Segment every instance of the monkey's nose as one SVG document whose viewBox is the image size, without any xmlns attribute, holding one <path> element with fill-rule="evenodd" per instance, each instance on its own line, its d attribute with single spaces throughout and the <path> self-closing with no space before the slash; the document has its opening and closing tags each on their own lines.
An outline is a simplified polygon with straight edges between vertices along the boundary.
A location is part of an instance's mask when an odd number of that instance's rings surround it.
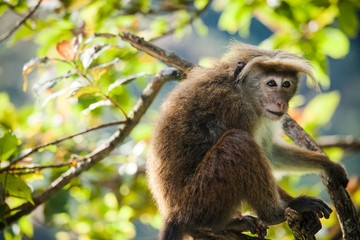
<svg viewBox="0 0 360 240">
<path fill-rule="evenodd" d="M 284 100 L 282 99 L 278 99 L 276 102 L 276 106 L 279 112 L 284 112 L 286 109 L 286 104 Z"/>
</svg>

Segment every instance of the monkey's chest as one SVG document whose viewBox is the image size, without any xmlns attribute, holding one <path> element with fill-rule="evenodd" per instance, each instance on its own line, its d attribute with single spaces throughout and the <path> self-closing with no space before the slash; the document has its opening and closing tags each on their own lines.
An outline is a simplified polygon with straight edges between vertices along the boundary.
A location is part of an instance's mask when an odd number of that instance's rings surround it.
<svg viewBox="0 0 360 240">
<path fill-rule="evenodd" d="M 265 151 L 266 155 L 270 154 L 271 152 L 272 143 L 273 139 L 273 131 L 275 127 L 273 121 L 269 120 L 271 119 L 262 118 L 256 126 L 253 135 L 255 140 L 258 145 Z"/>
</svg>

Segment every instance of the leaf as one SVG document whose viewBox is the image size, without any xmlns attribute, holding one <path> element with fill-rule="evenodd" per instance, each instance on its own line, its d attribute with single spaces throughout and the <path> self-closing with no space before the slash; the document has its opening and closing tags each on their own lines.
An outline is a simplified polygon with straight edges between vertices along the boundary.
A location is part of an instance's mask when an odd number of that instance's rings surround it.
<svg viewBox="0 0 360 240">
<path fill-rule="evenodd" d="M 69 95 L 69 97 L 78 98 L 86 96 L 93 96 L 98 93 L 101 93 L 100 89 L 96 87 L 92 86 L 84 86 L 86 87 L 82 87 L 74 89 Z"/>
<path fill-rule="evenodd" d="M 207 27 L 201 19 L 202 18 L 198 18 L 193 21 L 193 22 L 195 29 L 200 36 L 204 36 L 207 35 L 208 31 L 208 28 Z"/>
<path fill-rule="evenodd" d="M 90 69 L 91 74 L 93 75 L 95 80 L 97 80 L 104 74 L 109 71 L 109 67 L 119 62 L 120 60 L 119 58 L 115 58 L 113 61 L 96 66 Z"/>
<path fill-rule="evenodd" d="M 25 216 L 21 218 L 20 218 L 18 222 L 18 224 L 20 228 L 22 233 L 23 233 L 29 238 L 33 238 L 34 232 L 33 224 L 32 223 L 29 216 Z"/>
<path fill-rule="evenodd" d="M 18 145 L 18 140 L 16 136 L 8 130 L 4 129 L 0 129 L 0 162 L 3 161 L 8 160 L 11 156 L 17 149 Z"/>
<path fill-rule="evenodd" d="M 0 174 L 0 181 L 5 188 L 5 192 L 10 196 L 19 198 L 24 199 L 33 204 L 35 204 L 34 203 L 31 196 L 31 190 L 27 184 L 21 179 L 9 174 Z"/>
<path fill-rule="evenodd" d="M 338 20 L 340 28 L 344 31 L 347 35 L 355 37 L 358 31 L 359 23 L 357 15 L 357 10 L 353 3 L 349 1 L 340 1 L 339 4 L 339 13 Z"/>
<path fill-rule="evenodd" d="M 194 2 L 194 6 L 198 9 L 200 10 L 205 8 L 204 7 L 208 4 L 208 2 L 210 1 L 206 0 L 195 0 Z"/>
<path fill-rule="evenodd" d="M 75 75 L 76 74 L 76 70 L 72 70 L 74 71 L 69 71 L 69 72 L 63 75 L 52 79 L 48 79 L 44 81 L 38 82 L 37 82 L 33 88 L 35 92 L 36 92 L 39 96 L 41 92 L 47 89 L 49 89 L 55 86 L 58 82 L 62 80 L 70 77 Z"/>
<path fill-rule="evenodd" d="M 26 63 L 24 64 L 23 69 L 23 73 L 22 71 L 24 82 L 23 87 L 23 91 L 26 91 L 27 87 L 27 74 L 29 74 L 32 70 L 33 68 L 42 63 L 47 63 L 48 60 L 50 60 L 46 57 L 35 57 L 37 58 L 33 58 Z"/>
<path fill-rule="evenodd" d="M 122 78 L 118 79 L 108 87 L 108 92 L 110 92 L 115 88 L 122 85 L 126 84 L 140 77 L 146 76 L 145 75 L 145 73 L 140 73 L 132 75 Z"/>
<path fill-rule="evenodd" d="M 84 68 L 87 69 L 93 61 L 99 57 L 100 55 L 100 54 L 109 49 L 113 46 L 109 45 L 106 45 L 100 46 L 98 45 L 87 49 L 81 54 L 80 58 Z"/>
<path fill-rule="evenodd" d="M 303 118 L 307 120 L 306 121 L 316 125 L 317 126 L 322 126 L 328 123 L 333 115 L 340 101 L 340 95 L 338 91 L 333 91 L 331 92 L 322 94 L 317 96 L 309 103 L 305 109 L 303 114 Z"/>
<path fill-rule="evenodd" d="M 241 2 L 243 1 L 237 1 L 227 5 L 222 13 L 218 22 L 218 25 L 221 30 L 225 30 L 232 34 L 236 33 L 238 29 L 239 24 L 238 21 L 239 15 L 244 7 L 244 3 Z"/>
<path fill-rule="evenodd" d="M 328 55 L 333 58 L 339 58 L 343 57 L 349 52 L 350 44 L 349 40 L 345 34 L 341 31 L 337 29 L 331 28 L 324 28 L 323 32 L 325 36 L 323 43 L 321 44 L 321 48 L 324 54 Z"/>
<path fill-rule="evenodd" d="M 5 212 L 9 210 L 9 206 L 5 203 L 2 203 L 0 206 L 0 222 L 4 223 L 5 225 L 7 224 L 6 221 L 5 217 L 3 216 L 5 216 Z M 2 186 L 0 186 L 1 193 L 2 191 L 3 193 L 3 189 Z M 0 184 L 1 185 L 1 181 Z"/>
<path fill-rule="evenodd" d="M 75 49 L 74 45 L 68 40 L 64 40 L 62 41 L 57 43 L 56 48 L 59 54 L 63 57 L 68 60 L 73 61 L 75 57 L 75 53 L 74 49 Z"/>
<path fill-rule="evenodd" d="M 56 92 L 55 92 L 49 96 L 45 98 L 46 99 L 42 102 L 41 107 L 43 107 L 49 102 L 53 99 L 58 97 L 64 94 L 69 91 L 69 88 L 64 88 L 66 89 L 62 89 Z"/>
<path fill-rule="evenodd" d="M 82 113 L 85 114 L 86 114 L 95 109 L 102 106 L 108 106 L 112 105 L 111 102 L 112 101 L 106 100 L 101 100 L 97 102 L 89 105 L 89 107 L 83 110 Z"/>
</svg>

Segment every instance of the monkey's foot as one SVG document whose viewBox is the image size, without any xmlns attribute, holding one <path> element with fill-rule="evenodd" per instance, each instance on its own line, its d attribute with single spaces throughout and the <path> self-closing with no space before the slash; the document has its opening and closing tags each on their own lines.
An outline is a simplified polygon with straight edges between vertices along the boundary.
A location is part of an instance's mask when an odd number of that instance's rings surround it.
<svg viewBox="0 0 360 240">
<path fill-rule="evenodd" d="M 267 232 L 268 226 L 263 223 L 260 219 L 253 216 L 248 215 L 244 216 L 240 214 L 238 218 L 233 219 L 228 225 L 226 229 L 226 230 L 230 230 L 242 232 L 249 231 L 253 234 L 257 234 L 259 238 L 264 238 L 267 234 Z"/>
</svg>

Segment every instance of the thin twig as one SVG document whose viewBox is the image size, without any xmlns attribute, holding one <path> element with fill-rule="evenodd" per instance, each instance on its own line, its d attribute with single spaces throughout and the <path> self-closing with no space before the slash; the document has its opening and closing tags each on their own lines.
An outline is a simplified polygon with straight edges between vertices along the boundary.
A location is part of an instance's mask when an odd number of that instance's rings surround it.
<svg viewBox="0 0 360 240">
<path fill-rule="evenodd" d="M 103 94 L 104 97 L 112 103 L 110 104 L 112 104 L 118 109 L 119 109 L 124 116 L 127 121 L 128 117 L 126 113 L 123 109 L 114 99 L 109 96 L 105 94 Z"/>
<path fill-rule="evenodd" d="M 353 136 L 321 136 L 321 137 L 317 139 L 317 140 L 319 147 L 324 148 L 329 148 L 336 147 L 341 148 L 345 150 L 352 151 L 359 151 L 360 149 L 360 138 L 357 138 Z"/>
<path fill-rule="evenodd" d="M 4 41 L 6 39 L 12 35 L 20 26 L 26 22 L 26 20 L 30 18 L 40 5 L 40 4 L 42 1 L 43 0 L 39 0 L 35 6 L 31 9 L 28 12 L 23 18 L 19 20 L 11 30 L 4 34 L 0 37 L 0 42 Z"/>
<path fill-rule="evenodd" d="M 40 145 L 33 148 L 28 152 L 22 156 L 13 161 L 7 166 L 1 169 L 0 168 L 0 173 L 5 172 L 11 170 L 12 167 L 20 161 L 24 159 L 29 156 L 35 152 L 39 151 L 41 149 L 51 145 L 55 145 L 68 139 L 70 139 L 83 134 L 99 129 L 116 125 L 125 124 L 127 123 L 127 119 L 126 121 L 116 121 L 104 124 L 91 128 L 85 130 L 71 135 L 66 136 L 56 140 Z"/>
</svg>

